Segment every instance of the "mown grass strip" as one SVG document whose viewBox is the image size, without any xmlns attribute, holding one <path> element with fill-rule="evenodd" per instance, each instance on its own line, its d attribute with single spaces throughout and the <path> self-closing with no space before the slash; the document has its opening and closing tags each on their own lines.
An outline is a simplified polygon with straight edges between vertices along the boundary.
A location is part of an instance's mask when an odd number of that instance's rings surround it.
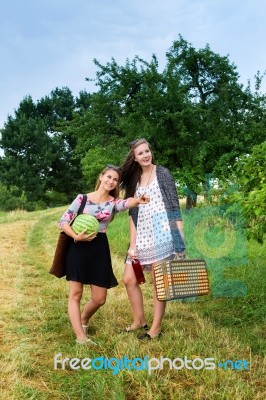
<svg viewBox="0 0 266 400">
<path fill-rule="evenodd" d="M 261 289 L 260 261 L 254 264 L 253 273 L 258 277 L 249 283 L 249 296 L 238 299 L 204 297 L 195 302 L 172 302 L 168 304 L 163 326 L 163 335 L 160 341 L 140 343 L 136 337 L 135 333 L 127 334 L 122 331 L 131 320 L 131 314 L 126 292 L 121 281 L 123 269 L 123 257 L 128 240 L 126 232 L 127 221 L 125 213 L 116 217 L 109 230 L 109 239 L 113 253 L 114 269 L 119 280 L 119 286 L 109 291 L 106 305 L 93 317 L 90 326 L 90 336 L 99 343 L 98 348 L 81 348 L 74 345 L 74 336 L 68 320 L 66 311 L 68 288 L 64 279 L 58 279 L 48 274 L 58 231 L 56 224 L 62 209 L 56 209 L 37 214 L 33 213 L 15 221 L 16 230 L 7 222 L 2 225 L 0 232 L 3 238 L 10 226 L 8 238 L 1 263 L 3 279 L 1 286 L 13 291 L 13 296 L 6 296 L 1 329 L 2 338 L 1 365 L 4 378 L 1 384 L 2 395 L 11 400 L 16 399 L 55 399 L 95 399 L 97 396 L 120 400 L 147 399 L 157 400 L 166 399 L 262 399 L 264 377 L 262 349 L 261 344 L 263 332 L 259 331 L 256 347 L 257 351 L 253 354 L 250 332 L 247 328 L 250 314 L 239 311 L 239 306 L 253 301 L 252 327 L 255 333 L 255 326 L 261 323 L 262 310 L 256 310 L 255 296 Z M 115 364 L 106 370 L 72 370 L 68 365 L 65 370 L 54 368 L 54 356 L 60 353 L 65 357 L 92 358 L 101 357 L 122 359 L 126 355 L 129 359 L 140 358 L 180 358 L 213 357 L 218 361 L 231 359 L 245 359 L 252 362 L 251 371 L 239 371 L 227 369 L 204 370 L 170 369 L 169 361 L 165 361 L 163 369 L 156 369 L 149 375 L 146 370 L 115 370 Z M 152 320 L 152 298 L 150 276 L 143 288 L 145 299 L 145 307 L 148 321 Z M 241 320 L 242 334 L 234 322 L 234 314 Z M 233 269 L 229 272 L 233 278 L 238 274 L 237 269 Z M 14 241 L 21 244 L 11 251 Z M 89 296 L 89 291 L 85 290 L 84 303 Z M 21 221 L 23 229 L 18 233 Z M 233 317 L 230 324 L 230 313 Z"/>
</svg>

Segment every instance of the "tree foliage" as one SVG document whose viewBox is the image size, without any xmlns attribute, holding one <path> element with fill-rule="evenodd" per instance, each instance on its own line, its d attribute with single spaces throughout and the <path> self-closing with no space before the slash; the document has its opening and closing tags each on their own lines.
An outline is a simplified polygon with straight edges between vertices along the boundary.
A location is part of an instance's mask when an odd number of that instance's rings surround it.
<svg viewBox="0 0 266 400">
<path fill-rule="evenodd" d="M 262 243 L 266 232 L 266 142 L 262 143 L 262 144 L 254 146 L 250 154 L 244 154 L 240 156 L 234 166 L 232 176 L 234 189 L 231 191 L 232 181 L 227 184 L 225 195 L 221 200 L 234 204 L 239 204 L 242 208 L 243 215 L 245 219 L 248 235 Z"/>
<path fill-rule="evenodd" d="M 106 163 L 120 164 L 129 150 L 129 142 L 137 138 L 144 137 L 150 142 L 155 155 L 156 162 L 169 168 L 179 183 L 188 200 L 188 208 L 195 204 L 196 196 L 202 189 L 207 177 L 212 175 L 220 179 L 224 177 L 229 178 L 233 173 L 233 166 L 240 155 L 251 153 L 253 146 L 262 143 L 266 136 L 265 102 L 266 98 L 260 91 L 262 76 L 257 74 L 254 94 L 249 84 L 245 89 L 238 81 L 239 77 L 236 66 L 227 58 L 213 52 L 208 45 L 198 50 L 180 36 L 166 53 L 166 64 L 162 72 L 159 68 L 157 57 L 153 54 L 149 62 L 137 56 L 131 60 L 127 59 L 125 65 L 119 65 L 114 58 L 104 65 L 94 59 L 97 69 L 95 80 L 96 89 L 94 93 L 81 92 L 75 100 L 68 88 L 56 89 L 48 96 L 40 99 L 35 105 L 30 96 L 24 99 L 13 117 L 9 116 L 2 132 L 1 145 L 4 151 L 4 156 L 0 161 L 2 183 L 9 187 L 11 183 L 25 193 L 28 199 L 52 199 L 50 192 L 58 192 L 70 198 L 75 191 L 80 191 L 84 184 L 90 191 L 93 187 L 98 173 Z"/>
<path fill-rule="evenodd" d="M 165 69 L 160 73 L 155 54 L 149 63 L 136 56 L 132 61 L 128 60 L 124 66 L 118 65 L 114 58 L 104 66 L 95 60 L 98 71 L 96 75 L 96 84 L 100 90 L 92 96 L 90 110 L 80 116 L 76 122 L 77 152 L 81 158 L 96 145 L 103 146 L 103 151 L 111 151 L 111 144 L 115 141 L 121 150 L 120 160 L 124 159 L 124 148 L 128 149 L 128 143 L 137 137 L 146 137 L 154 149 L 157 162 L 169 167 L 180 183 L 187 188 L 186 194 L 195 196 L 200 190 L 208 175 L 213 174 L 217 177 L 221 177 L 228 173 L 230 165 L 233 165 L 237 156 L 251 149 L 253 145 L 262 141 L 266 131 L 265 120 L 261 117 L 265 112 L 265 96 L 254 97 L 249 87 L 245 89 L 238 82 L 239 76 L 235 66 L 228 59 L 212 52 L 208 45 L 203 49 L 197 50 L 180 36 L 166 54 L 167 62 Z M 71 132 L 74 126 L 71 122 L 69 128 Z M 114 153 L 115 160 L 120 158 Z"/>
<path fill-rule="evenodd" d="M 75 107 L 74 99 L 69 89 L 63 88 L 52 91 L 50 96 L 41 99 L 35 104 L 30 96 L 23 99 L 15 113 L 14 117 L 9 116 L 5 125 L 1 132 L 1 146 L 4 150 L 4 156 L 1 161 L 1 182 L 8 187 L 15 186 L 20 189 L 20 193 L 25 193 L 28 201 L 46 200 L 47 196 L 50 191 L 57 191 L 65 194 L 70 198 L 73 192 L 77 187 L 82 175 L 79 166 L 79 161 L 72 156 L 77 142 L 74 138 L 60 131 L 60 123 L 71 120 Z"/>
</svg>

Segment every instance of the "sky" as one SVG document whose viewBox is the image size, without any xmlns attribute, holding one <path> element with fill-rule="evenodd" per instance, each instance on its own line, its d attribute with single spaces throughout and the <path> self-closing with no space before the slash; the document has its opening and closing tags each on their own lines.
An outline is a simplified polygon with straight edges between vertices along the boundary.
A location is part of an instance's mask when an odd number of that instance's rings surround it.
<svg viewBox="0 0 266 400">
<path fill-rule="evenodd" d="M 56 88 L 68 87 L 76 97 L 82 89 L 92 93 L 96 87 L 85 78 L 94 78 L 97 68 L 92 59 L 96 59 L 103 65 L 115 58 L 119 65 L 124 65 L 127 59 L 131 60 L 137 55 L 147 61 L 151 61 L 152 53 L 157 56 L 160 68 L 163 69 L 166 61 L 165 54 L 180 35 L 196 49 L 204 48 L 208 44 L 213 52 L 222 56 L 228 56 L 230 62 L 235 64 L 240 77 L 238 81 L 246 86 L 249 79 L 254 84 L 254 77 L 258 70 L 262 73 L 266 70 L 266 53 L 265 49 L 266 27 L 266 0 L 7 0 L 1 2 L 0 25 L 0 128 L 3 127 L 8 115 L 13 115 L 19 104 L 25 97 L 30 95 L 34 102 L 49 94 Z M 266 92 L 266 85 L 264 81 L 261 91 Z"/>
</svg>

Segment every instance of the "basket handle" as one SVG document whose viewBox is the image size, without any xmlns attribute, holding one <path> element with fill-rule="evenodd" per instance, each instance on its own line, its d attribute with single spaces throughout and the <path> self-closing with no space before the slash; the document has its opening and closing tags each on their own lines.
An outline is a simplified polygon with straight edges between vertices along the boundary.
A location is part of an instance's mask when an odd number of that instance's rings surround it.
<svg viewBox="0 0 266 400">
<path fill-rule="evenodd" d="M 178 253 L 178 251 L 175 255 L 174 261 L 175 260 L 180 260 L 180 259 L 182 260 L 186 258 L 186 252 L 185 251 Z"/>
</svg>

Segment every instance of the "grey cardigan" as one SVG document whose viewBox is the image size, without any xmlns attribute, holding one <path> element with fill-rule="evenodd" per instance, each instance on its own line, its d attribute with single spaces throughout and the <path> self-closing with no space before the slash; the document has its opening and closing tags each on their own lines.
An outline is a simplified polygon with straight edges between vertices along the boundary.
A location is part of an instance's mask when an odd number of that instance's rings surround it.
<svg viewBox="0 0 266 400">
<path fill-rule="evenodd" d="M 179 202 L 178 196 L 174 180 L 169 170 L 162 166 L 158 165 L 156 168 L 156 174 L 159 186 L 167 214 L 173 240 L 174 246 L 176 252 L 182 252 L 185 250 L 185 246 L 184 242 L 176 225 L 176 220 L 182 221 L 182 219 Z M 137 229 L 138 211 L 138 207 L 129 209 L 129 214 L 132 218 L 135 226 Z"/>
</svg>

